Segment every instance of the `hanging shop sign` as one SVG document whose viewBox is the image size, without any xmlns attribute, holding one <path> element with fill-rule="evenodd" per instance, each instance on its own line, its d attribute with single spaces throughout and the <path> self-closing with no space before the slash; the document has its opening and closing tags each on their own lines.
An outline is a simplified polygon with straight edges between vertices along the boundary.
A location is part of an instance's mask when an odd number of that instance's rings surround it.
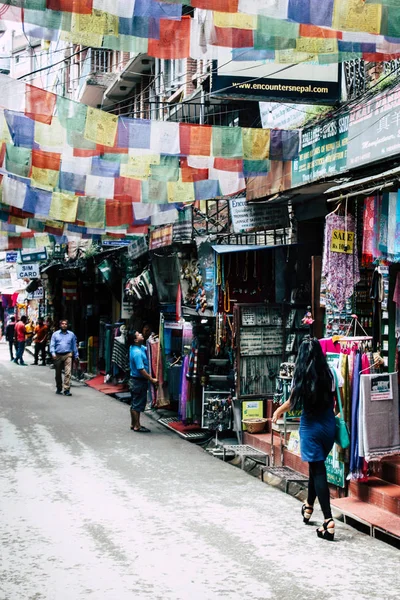
<svg viewBox="0 0 400 600">
<path fill-rule="evenodd" d="M 54 246 L 53 254 L 53 258 L 64 258 L 66 251 L 67 253 L 67 249 L 68 245 L 65 243 L 59 244 L 55 243 Z"/>
<path fill-rule="evenodd" d="M 44 291 L 43 287 L 38 287 L 36 290 L 27 294 L 27 300 L 36 300 L 43 299 L 44 297 Z"/>
<path fill-rule="evenodd" d="M 400 86 L 391 93 L 386 92 L 364 104 L 359 109 L 351 111 L 349 126 L 348 159 L 348 168 L 355 167 L 388 157 L 399 153 L 400 149 Z"/>
<path fill-rule="evenodd" d="M 168 246 L 173 243 L 173 225 L 168 225 L 157 229 L 150 232 L 150 238 L 149 249 L 152 250 L 162 247 Z"/>
<path fill-rule="evenodd" d="M 349 254 L 353 254 L 354 248 L 354 232 L 347 232 L 343 230 L 339 230 L 333 229 L 331 239 L 331 244 L 330 248 L 332 252 L 342 253 Z"/>
<path fill-rule="evenodd" d="M 371 401 L 393 400 L 393 392 L 390 375 L 378 375 L 371 377 L 371 392 L 370 397 Z"/>
<path fill-rule="evenodd" d="M 40 275 L 39 263 L 30 263 L 28 264 L 22 264 L 18 265 L 16 270 L 18 279 L 28 278 L 31 279 L 37 279 Z"/>
<path fill-rule="evenodd" d="M 220 49 L 218 60 L 213 62 L 213 72 L 211 94 L 220 97 L 260 101 L 271 100 L 286 100 L 314 104 L 328 104 L 336 102 L 340 97 L 340 66 L 336 64 L 299 63 L 293 57 L 293 64 L 288 64 L 281 68 L 272 60 L 256 60 L 243 50 L 232 61 L 232 50 L 226 49 L 226 51 Z M 331 40 L 333 44 L 337 40 Z"/>
<path fill-rule="evenodd" d="M 130 246 L 131 242 L 129 239 L 113 239 L 111 240 L 103 240 L 102 242 L 102 246 L 109 247 L 115 247 Z"/>
<path fill-rule="evenodd" d="M 10 252 L 6 252 L 6 263 L 16 263 L 18 258 L 18 252 L 16 251 L 12 251 Z"/>
<path fill-rule="evenodd" d="M 35 262 L 43 261 L 47 260 L 47 250 L 44 246 L 44 248 L 32 250 L 19 250 L 19 258 L 18 263 L 31 263 Z"/>
<path fill-rule="evenodd" d="M 347 169 L 347 155 L 349 115 L 345 115 L 337 119 L 332 120 L 322 125 L 306 129 L 302 132 L 299 156 L 292 162 L 292 183 L 293 187 L 306 184 L 315 180 L 342 172 Z"/>
<path fill-rule="evenodd" d="M 249 204 L 244 197 L 233 200 L 229 202 L 233 231 L 235 233 L 250 233 L 259 230 L 269 230 L 277 228 L 288 227 L 289 222 L 287 206 L 271 206 L 267 204 Z"/>
<path fill-rule="evenodd" d="M 261 121 L 264 129 L 276 128 L 281 129 L 291 129 L 303 127 L 307 120 L 315 115 L 317 110 L 321 108 L 320 106 L 311 106 L 308 104 L 283 104 L 276 102 L 260 102 L 259 105 Z"/>
<path fill-rule="evenodd" d="M 328 456 L 325 462 L 328 483 L 344 488 L 345 486 L 345 466 L 343 462 L 338 460 L 336 455 L 336 449 L 333 449 Z"/>
<path fill-rule="evenodd" d="M 128 256 L 132 259 L 136 259 L 144 254 L 148 251 L 148 247 L 147 243 L 146 236 L 138 236 L 132 239 L 130 244 L 128 247 Z"/>
</svg>

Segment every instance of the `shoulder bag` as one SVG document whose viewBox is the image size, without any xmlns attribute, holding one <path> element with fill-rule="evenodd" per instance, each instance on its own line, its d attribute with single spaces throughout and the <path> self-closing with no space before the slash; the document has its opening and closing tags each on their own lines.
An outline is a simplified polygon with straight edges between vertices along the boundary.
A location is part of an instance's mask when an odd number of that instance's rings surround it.
<svg viewBox="0 0 400 600">
<path fill-rule="evenodd" d="M 334 377 L 336 390 L 336 394 L 339 411 L 340 415 L 335 416 L 335 443 L 339 445 L 343 449 L 347 449 L 350 445 L 350 439 L 349 430 L 347 425 L 343 417 L 343 409 L 341 400 L 340 391 L 338 384 L 338 378 L 336 373 L 333 368 L 332 370 Z"/>
</svg>

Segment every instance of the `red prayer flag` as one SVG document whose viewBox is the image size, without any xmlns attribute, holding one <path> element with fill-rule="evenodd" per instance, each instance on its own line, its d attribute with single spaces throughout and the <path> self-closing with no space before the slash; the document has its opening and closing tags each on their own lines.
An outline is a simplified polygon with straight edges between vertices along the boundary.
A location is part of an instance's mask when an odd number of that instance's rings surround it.
<svg viewBox="0 0 400 600">
<path fill-rule="evenodd" d="M 210 156 L 211 150 L 212 126 L 206 125 L 195 125 L 183 123 L 179 123 L 180 142 L 181 154 L 187 156 L 191 155 L 202 156 Z"/>
<path fill-rule="evenodd" d="M 197 8 L 216 11 L 230 13 L 238 13 L 238 8 L 239 0 L 192 0 L 190 5 L 194 8 Z"/>
<path fill-rule="evenodd" d="M 229 28 L 214 27 L 213 45 L 231 48 L 251 48 L 254 46 L 253 31 L 249 30 Z"/>
<path fill-rule="evenodd" d="M 73 13 L 84 14 L 92 14 L 93 6 L 92 0 L 47 0 L 46 5 L 48 9 L 56 11 L 61 11 Z"/>
<path fill-rule="evenodd" d="M 49 125 L 51 124 L 57 96 L 52 93 L 27 84 L 26 85 L 26 102 L 25 115 L 32 119 Z"/>
<path fill-rule="evenodd" d="M 243 159 L 234 159 L 218 158 L 214 158 L 214 168 L 220 170 L 232 172 L 239 172 L 239 173 L 243 171 Z"/>
<path fill-rule="evenodd" d="M 130 202 L 141 202 L 141 181 L 135 179 L 123 177 L 119 177 L 115 179 L 114 190 L 114 198 L 121 199 L 120 197 L 128 197 Z"/>
<path fill-rule="evenodd" d="M 49 152 L 38 150 L 32 150 L 32 167 L 47 169 L 50 169 L 55 171 L 59 171 L 60 167 L 61 159 L 61 154 L 57 153 Z"/>
<path fill-rule="evenodd" d="M 130 199 L 120 200 L 116 200 L 106 199 L 106 226 L 110 227 L 114 227 L 127 225 L 131 225 L 134 219 L 133 214 L 132 206 L 132 202 Z"/>
<path fill-rule="evenodd" d="M 180 164 L 181 168 L 182 182 L 188 183 L 202 180 L 208 180 L 209 170 L 207 169 L 200 169 L 189 167 L 187 162 L 187 158 L 181 158 Z"/>
<path fill-rule="evenodd" d="M 313 25 L 300 24 L 299 37 L 318 38 L 322 38 L 326 39 L 330 38 L 337 39 L 342 39 L 343 35 L 342 32 L 334 30 Z"/>
<path fill-rule="evenodd" d="M 190 27 L 191 18 L 188 16 L 183 16 L 181 21 L 170 20 L 166 19 L 160 19 L 159 30 L 160 34 L 158 39 L 149 39 L 148 44 L 148 54 L 154 57 L 164 59 L 183 59 L 189 57 L 190 51 Z"/>
</svg>

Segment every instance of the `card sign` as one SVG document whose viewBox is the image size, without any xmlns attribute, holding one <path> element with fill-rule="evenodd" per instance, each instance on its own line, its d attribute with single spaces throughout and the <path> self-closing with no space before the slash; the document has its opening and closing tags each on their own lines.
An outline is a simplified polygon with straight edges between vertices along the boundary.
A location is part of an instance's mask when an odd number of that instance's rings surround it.
<svg viewBox="0 0 400 600">
<path fill-rule="evenodd" d="M 31 263 L 29 264 L 22 264 L 18 265 L 16 270 L 17 272 L 17 279 L 21 279 L 25 278 L 34 279 L 38 278 L 40 275 L 39 264 L 35 263 Z"/>
<path fill-rule="evenodd" d="M 370 397 L 371 401 L 393 400 L 393 392 L 392 388 L 390 375 L 377 375 L 371 378 L 371 393 Z"/>
<path fill-rule="evenodd" d="M 47 251 L 45 247 L 41 249 L 32 250 L 28 249 L 19 251 L 20 255 L 19 263 L 25 263 L 30 264 L 36 261 L 43 261 L 47 260 Z"/>
<path fill-rule="evenodd" d="M 341 230 L 336 230 L 336 229 L 332 231 L 331 244 L 330 250 L 333 252 L 349 254 L 353 254 L 354 246 L 354 232 Z"/>
</svg>

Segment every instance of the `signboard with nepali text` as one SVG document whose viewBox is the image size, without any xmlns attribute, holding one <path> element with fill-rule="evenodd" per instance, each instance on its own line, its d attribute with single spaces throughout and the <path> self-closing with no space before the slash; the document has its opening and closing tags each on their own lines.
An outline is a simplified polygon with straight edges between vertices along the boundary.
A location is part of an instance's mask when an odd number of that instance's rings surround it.
<svg viewBox="0 0 400 600">
<path fill-rule="evenodd" d="M 299 156 L 293 161 L 292 180 L 292 185 L 297 186 L 342 172 L 347 169 L 347 155 L 348 133 L 349 115 L 345 115 L 337 119 L 334 119 L 322 125 L 306 129 L 302 132 Z"/>
</svg>

